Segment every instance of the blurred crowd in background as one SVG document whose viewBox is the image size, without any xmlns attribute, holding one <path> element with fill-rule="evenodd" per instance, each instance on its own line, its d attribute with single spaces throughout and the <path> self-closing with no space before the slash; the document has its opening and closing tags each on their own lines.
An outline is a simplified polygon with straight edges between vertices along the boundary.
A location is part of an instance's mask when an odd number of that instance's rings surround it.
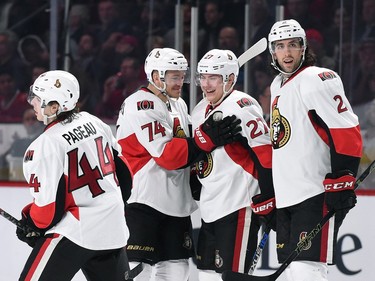
<svg viewBox="0 0 375 281">
<path fill-rule="evenodd" d="M 189 61 L 190 55 L 191 6 L 198 7 L 199 14 L 198 27 L 198 60 L 209 50 L 215 48 L 232 50 L 238 57 L 245 51 L 244 5 L 250 5 L 250 46 L 263 37 L 267 37 L 271 27 L 276 20 L 276 6 L 284 6 L 284 19 L 295 18 L 306 31 L 309 48 L 316 54 L 318 65 L 335 70 L 342 78 L 347 96 L 359 118 L 364 140 L 364 166 L 375 158 L 375 0 L 221 0 L 182 1 L 162 0 L 58 0 L 57 24 L 58 28 L 57 68 L 69 71 L 79 79 L 81 86 L 80 110 L 95 114 L 109 124 L 115 124 L 120 107 L 124 99 L 147 81 L 142 65 L 148 53 L 155 47 L 175 47 L 175 4 L 182 4 L 182 18 L 183 42 L 181 51 Z M 22 147 L 17 136 L 13 138 L 19 148 L 16 153 L 13 145 L 7 148 L 0 160 L 0 164 L 12 155 L 21 153 L 24 146 L 34 138 L 41 130 L 30 111 L 26 98 L 28 90 L 35 78 L 50 68 L 50 0 L 2 0 L 0 4 L 0 123 L 23 123 L 28 135 Z M 249 63 L 250 94 L 258 100 L 263 108 L 265 116 L 269 116 L 270 93 L 268 89 L 275 73 L 271 70 L 269 53 L 265 52 Z M 184 89 L 182 96 L 189 106 L 189 87 L 195 87 L 192 83 Z M 242 70 L 236 87 L 241 90 L 245 78 Z M 375 188 L 375 178 L 365 188 Z"/>
</svg>

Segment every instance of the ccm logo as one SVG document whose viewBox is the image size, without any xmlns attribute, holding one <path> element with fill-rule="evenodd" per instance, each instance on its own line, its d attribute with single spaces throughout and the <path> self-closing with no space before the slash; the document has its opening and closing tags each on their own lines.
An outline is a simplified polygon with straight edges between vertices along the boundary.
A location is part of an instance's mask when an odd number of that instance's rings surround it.
<svg viewBox="0 0 375 281">
<path fill-rule="evenodd" d="M 354 183 L 352 182 L 342 182 L 338 183 L 331 183 L 327 184 L 324 186 L 326 191 L 335 190 L 339 190 L 349 188 L 347 189 L 352 189 Z"/>
<path fill-rule="evenodd" d="M 260 206 L 259 206 L 253 209 L 253 212 L 256 213 L 263 212 L 269 209 L 272 209 L 273 207 L 273 202 L 270 202 L 264 205 Z"/>
<path fill-rule="evenodd" d="M 199 129 L 198 127 L 195 132 L 196 135 L 201 143 L 205 143 L 207 142 L 203 136 L 200 130 Z"/>
</svg>

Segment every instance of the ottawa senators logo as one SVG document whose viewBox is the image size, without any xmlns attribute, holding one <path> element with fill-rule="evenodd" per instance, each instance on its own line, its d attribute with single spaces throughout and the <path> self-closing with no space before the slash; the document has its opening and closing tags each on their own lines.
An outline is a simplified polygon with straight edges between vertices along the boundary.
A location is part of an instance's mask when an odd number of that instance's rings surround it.
<svg viewBox="0 0 375 281">
<path fill-rule="evenodd" d="M 219 253 L 219 250 L 215 250 L 215 264 L 216 268 L 219 268 L 223 266 L 223 260 Z"/>
<path fill-rule="evenodd" d="M 213 167 L 213 162 L 211 153 L 207 153 L 205 156 L 205 158 L 196 163 L 195 166 L 196 171 L 199 178 L 204 178 L 208 176 L 211 172 Z"/>
<path fill-rule="evenodd" d="M 180 123 L 180 120 L 176 117 L 175 116 L 173 123 L 173 136 L 179 138 L 186 138 L 186 135 Z"/>
<path fill-rule="evenodd" d="M 242 108 L 248 106 L 250 106 L 254 104 L 250 99 L 246 98 L 243 98 L 239 100 L 238 99 L 237 104 Z"/>
<path fill-rule="evenodd" d="M 299 243 L 297 243 L 303 246 L 302 249 L 303 250 L 307 250 L 311 248 L 312 244 L 311 240 L 306 243 L 306 242 L 305 240 L 303 244 L 300 242 L 304 240 L 303 239 L 307 236 L 307 232 L 301 232 L 299 238 Z"/>
<path fill-rule="evenodd" d="M 183 247 L 189 250 L 193 249 L 192 248 L 192 244 L 193 246 L 191 235 L 190 237 L 189 233 L 184 233 L 184 240 Z"/>
<path fill-rule="evenodd" d="M 270 131 L 272 144 L 274 149 L 277 149 L 282 147 L 289 141 L 291 134 L 291 130 L 290 125 L 286 118 L 282 116 L 277 106 L 278 96 L 272 106 L 272 121 L 270 127 Z"/>
</svg>

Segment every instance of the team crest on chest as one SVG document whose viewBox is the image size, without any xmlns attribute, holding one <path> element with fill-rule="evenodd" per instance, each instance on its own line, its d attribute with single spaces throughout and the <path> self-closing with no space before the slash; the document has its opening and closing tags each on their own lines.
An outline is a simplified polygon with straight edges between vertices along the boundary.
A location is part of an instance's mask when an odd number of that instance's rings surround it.
<svg viewBox="0 0 375 281">
<path fill-rule="evenodd" d="M 181 125 L 179 118 L 175 117 L 173 121 L 173 133 L 174 137 L 181 138 L 186 138 L 186 135 Z"/>
<path fill-rule="evenodd" d="M 213 165 L 213 161 L 211 153 L 208 153 L 204 156 L 206 157 L 195 164 L 195 168 L 197 172 L 198 177 L 200 178 L 204 178 L 208 176 L 209 176 L 212 171 Z"/>
<path fill-rule="evenodd" d="M 282 147 L 289 141 L 291 134 L 291 128 L 289 123 L 287 119 L 282 115 L 281 114 L 279 109 L 277 105 L 278 100 L 277 96 L 272 106 L 272 117 L 270 127 L 270 131 L 272 144 L 274 149 L 277 149 Z"/>
</svg>

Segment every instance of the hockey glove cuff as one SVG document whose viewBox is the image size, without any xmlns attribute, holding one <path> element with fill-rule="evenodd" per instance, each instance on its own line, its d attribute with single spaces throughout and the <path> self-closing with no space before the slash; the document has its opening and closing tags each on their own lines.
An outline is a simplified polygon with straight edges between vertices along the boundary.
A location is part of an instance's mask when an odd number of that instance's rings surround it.
<svg viewBox="0 0 375 281">
<path fill-rule="evenodd" d="M 242 121 L 234 116 L 227 116 L 221 120 L 214 121 L 214 114 L 212 114 L 203 124 L 194 131 L 194 140 L 197 146 L 202 150 L 206 152 L 211 152 L 215 147 L 219 146 L 223 146 L 239 140 L 241 137 L 240 131 L 243 129 L 239 125 Z"/>
<path fill-rule="evenodd" d="M 356 180 L 353 173 L 349 170 L 345 170 L 334 173 L 328 173 L 324 179 L 323 184 L 325 191 L 325 201 L 327 206 L 329 210 L 333 210 L 337 211 L 341 210 L 350 209 L 354 207 L 357 201 L 355 191 L 354 193 L 355 182 Z"/>
<path fill-rule="evenodd" d="M 30 208 L 31 208 L 31 204 L 29 204 L 23 209 L 21 213 L 22 217 L 20 221 L 20 226 L 22 227 L 17 227 L 16 232 L 16 234 L 19 240 L 26 243 L 31 247 L 34 247 L 37 241 L 42 237 L 41 233 L 36 230 L 28 224 L 28 219 Z"/>
<path fill-rule="evenodd" d="M 269 198 L 262 195 L 263 194 L 257 194 L 259 195 L 255 195 L 252 199 L 251 207 L 254 213 L 259 216 L 260 221 L 268 226 L 275 231 L 276 231 L 276 205 L 275 198 L 273 197 Z"/>
</svg>

